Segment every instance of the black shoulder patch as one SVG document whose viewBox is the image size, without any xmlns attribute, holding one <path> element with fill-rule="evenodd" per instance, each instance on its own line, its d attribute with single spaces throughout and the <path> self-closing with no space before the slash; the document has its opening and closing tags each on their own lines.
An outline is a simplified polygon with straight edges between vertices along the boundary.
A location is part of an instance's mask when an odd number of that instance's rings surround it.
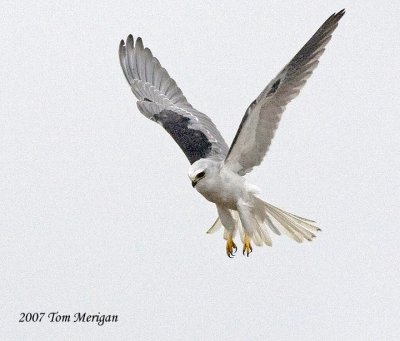
<svg viewBox="0 0 400 341">
<path fill-rule="evenodd" d="M 208 156 L 212 149 L 212 145 L 205 134 L 199 130 L 189 128 L 190 118 L 178 114 L 171 110 L 163 110 L 158 114 L 154 115 L 154 119 L 157 123 L 161 124 L 164 128 L 173 138 L 183 151 L 191 164 L 200 159 Z"/>
</svg>

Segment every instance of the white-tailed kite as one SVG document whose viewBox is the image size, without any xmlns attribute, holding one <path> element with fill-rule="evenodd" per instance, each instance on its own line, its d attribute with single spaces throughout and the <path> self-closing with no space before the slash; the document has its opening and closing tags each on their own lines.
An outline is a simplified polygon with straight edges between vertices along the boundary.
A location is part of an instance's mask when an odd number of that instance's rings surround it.
<svg viewBox="0 0 400 341">
<path fill-rule="evenodd" d="M 284 211 L 260 199 L 258 188 L 248 183 L 243 176 L 261 163 L 268 149 L 286 105 L 297 96 L 317 65 L 318 61 L 345 11 L 342 10 L 330 16 L 305 45 L 266 87 L 247 109 L 232 143 L 230 149 L 209 117 L 192 107 L 174 81 L 148 48 L 144 48 L 141 37 L 134 42 L 132 35 L 128 36 L 126 43 L 122 40 L 119 49 L 119 56 L 122 69 L 132 91 L 137 98 L 137 106 L 142 114 L 161 125 L 175 140 L 191 163 L 188 174 L 192 182 L 192 186 L 208 200 L 216 204 L 219 217 L 207 233 L 213 233 L 223 225 L 226 244 L 226 252 L 229 257 L 233 256 L 237 249 L 233 239 L 238 231 L 243 244 L 243 254 L 249 255 L 252 251 L 251 240 L 256 246 L 273 245 L 267 228 L 279 235 L 283 233 L 300 243 L 304 240 L 310 241 L 320 229 L 315 226 L 315 222 Z"/>
</svg>

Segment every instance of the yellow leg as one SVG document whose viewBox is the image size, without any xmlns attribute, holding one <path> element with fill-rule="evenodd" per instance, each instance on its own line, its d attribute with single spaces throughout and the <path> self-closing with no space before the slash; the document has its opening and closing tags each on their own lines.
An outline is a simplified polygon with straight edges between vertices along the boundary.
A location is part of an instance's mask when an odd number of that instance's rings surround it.
<svg viewBox="0 0 400 341">
<path fill-rule="evenodd" d="M 247 258 L 252 251 L 252 247 L 250 243 L 250 239 L 248 235 L 246 233 L 244 237 L 243 248 L 243 254 L 244 256 L 246 252 Z"/>
<path fill-rule="evenodd" d="M 236 253 L 237 249 L 237 247 L 233 240 L 231 236 L 230 236 L 227 241 L 226 246 L 226 252 L 229 258 L 233 258 L 235 253 Z M 235 249 L 234 251 L 232 250 Z"/>
</svg>

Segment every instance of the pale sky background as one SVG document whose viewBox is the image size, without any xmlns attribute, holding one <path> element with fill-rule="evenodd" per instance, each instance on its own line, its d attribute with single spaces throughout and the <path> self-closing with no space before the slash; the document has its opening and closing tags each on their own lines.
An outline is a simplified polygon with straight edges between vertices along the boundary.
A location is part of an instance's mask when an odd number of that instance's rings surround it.
<svg viewBox="0 0 400 341">
<path fill-rule="evenodd" d="M 67 339 L 126 340 L 397 340 L 400 330 L 400 213 L 400 116 L 399 112 L 400 6 L 397 2 L 355 1 L 242 1 L 93 1 L 2 1 L 0 27 L 0 179 L 1 269 L 0 340 L 63 340 Z M 119 41 L 130 33 L 141 36 L 196 108 L 210 115 L 230 144 L 247 106 L 332 13 L 346 7 L 346 12 L 316 71 L 299 96 L 288 106 L 266 159 L 247 178 L 262 189 L 264 199 L 284 209 L 317 220 L 323 230 L 311 244 L 297 244 L 287 238 L 274 236 L 272 248 L 256 248 L 248 259 L 239 254 L 234 260 L 227 258 L 221 232 L 210 236 L 205 233 L 216 216 L 216 209 L 193 189 L 187 176 L 189 162 L 164 130 L 141 115 L 120 68 L 117 52 Z M 54 312 L 71 315 L 77 312 L 119 314 L 119 323 L 102 326 L 84 324 L 18 323 L 21 312 Z"/>
</svg>

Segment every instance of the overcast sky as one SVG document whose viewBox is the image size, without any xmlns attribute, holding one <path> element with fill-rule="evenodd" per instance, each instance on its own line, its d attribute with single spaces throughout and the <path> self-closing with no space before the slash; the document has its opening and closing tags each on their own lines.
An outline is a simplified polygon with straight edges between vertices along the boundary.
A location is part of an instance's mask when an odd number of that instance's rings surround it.
<svg viewBox="0 0 400 341">
<path fill-rule="evenodd" d="M 187 340 L 396 340 L 400 331 L 399 209 L 400 199 L 400 118 L 399 114 L 400 6 L 396 1 L 378 5 L 376 1 L 255 1 L 251 2 L 215 1 L 115 1 L 3 1 L 0 25 L 0 171 L 1 279 L 0 330 L 1 340 L 45 339 Z M 216 208 L 193 189 L 187 175 L 189 162 L 167 133 L 140 114 L 120 68 L 117 53 L 119 41 L 130 33 L 141 38 L 177 82 L 192 105 L 210 116 L 230 144 L 247 106 L 331 14 L 345 7 L 347 11 L 307 85 L 285 112 L 267 157 L 247 178 L 260 187 L 266 200 L 291 212 L 317 220 L 323 230 L 311 244 L 297 244 L 287 238 L 273 235 L 273 248 L 255 248 L 250 257 L 227 258 L 221 232 L 210 236 L 205 233 L 216 217 Z M 57 312 L 72 315 L 77 312 L 117 314 L 120 322 L 103 326 L 73 323 L 18 323 L 21 312 Z"/>
</svg>

